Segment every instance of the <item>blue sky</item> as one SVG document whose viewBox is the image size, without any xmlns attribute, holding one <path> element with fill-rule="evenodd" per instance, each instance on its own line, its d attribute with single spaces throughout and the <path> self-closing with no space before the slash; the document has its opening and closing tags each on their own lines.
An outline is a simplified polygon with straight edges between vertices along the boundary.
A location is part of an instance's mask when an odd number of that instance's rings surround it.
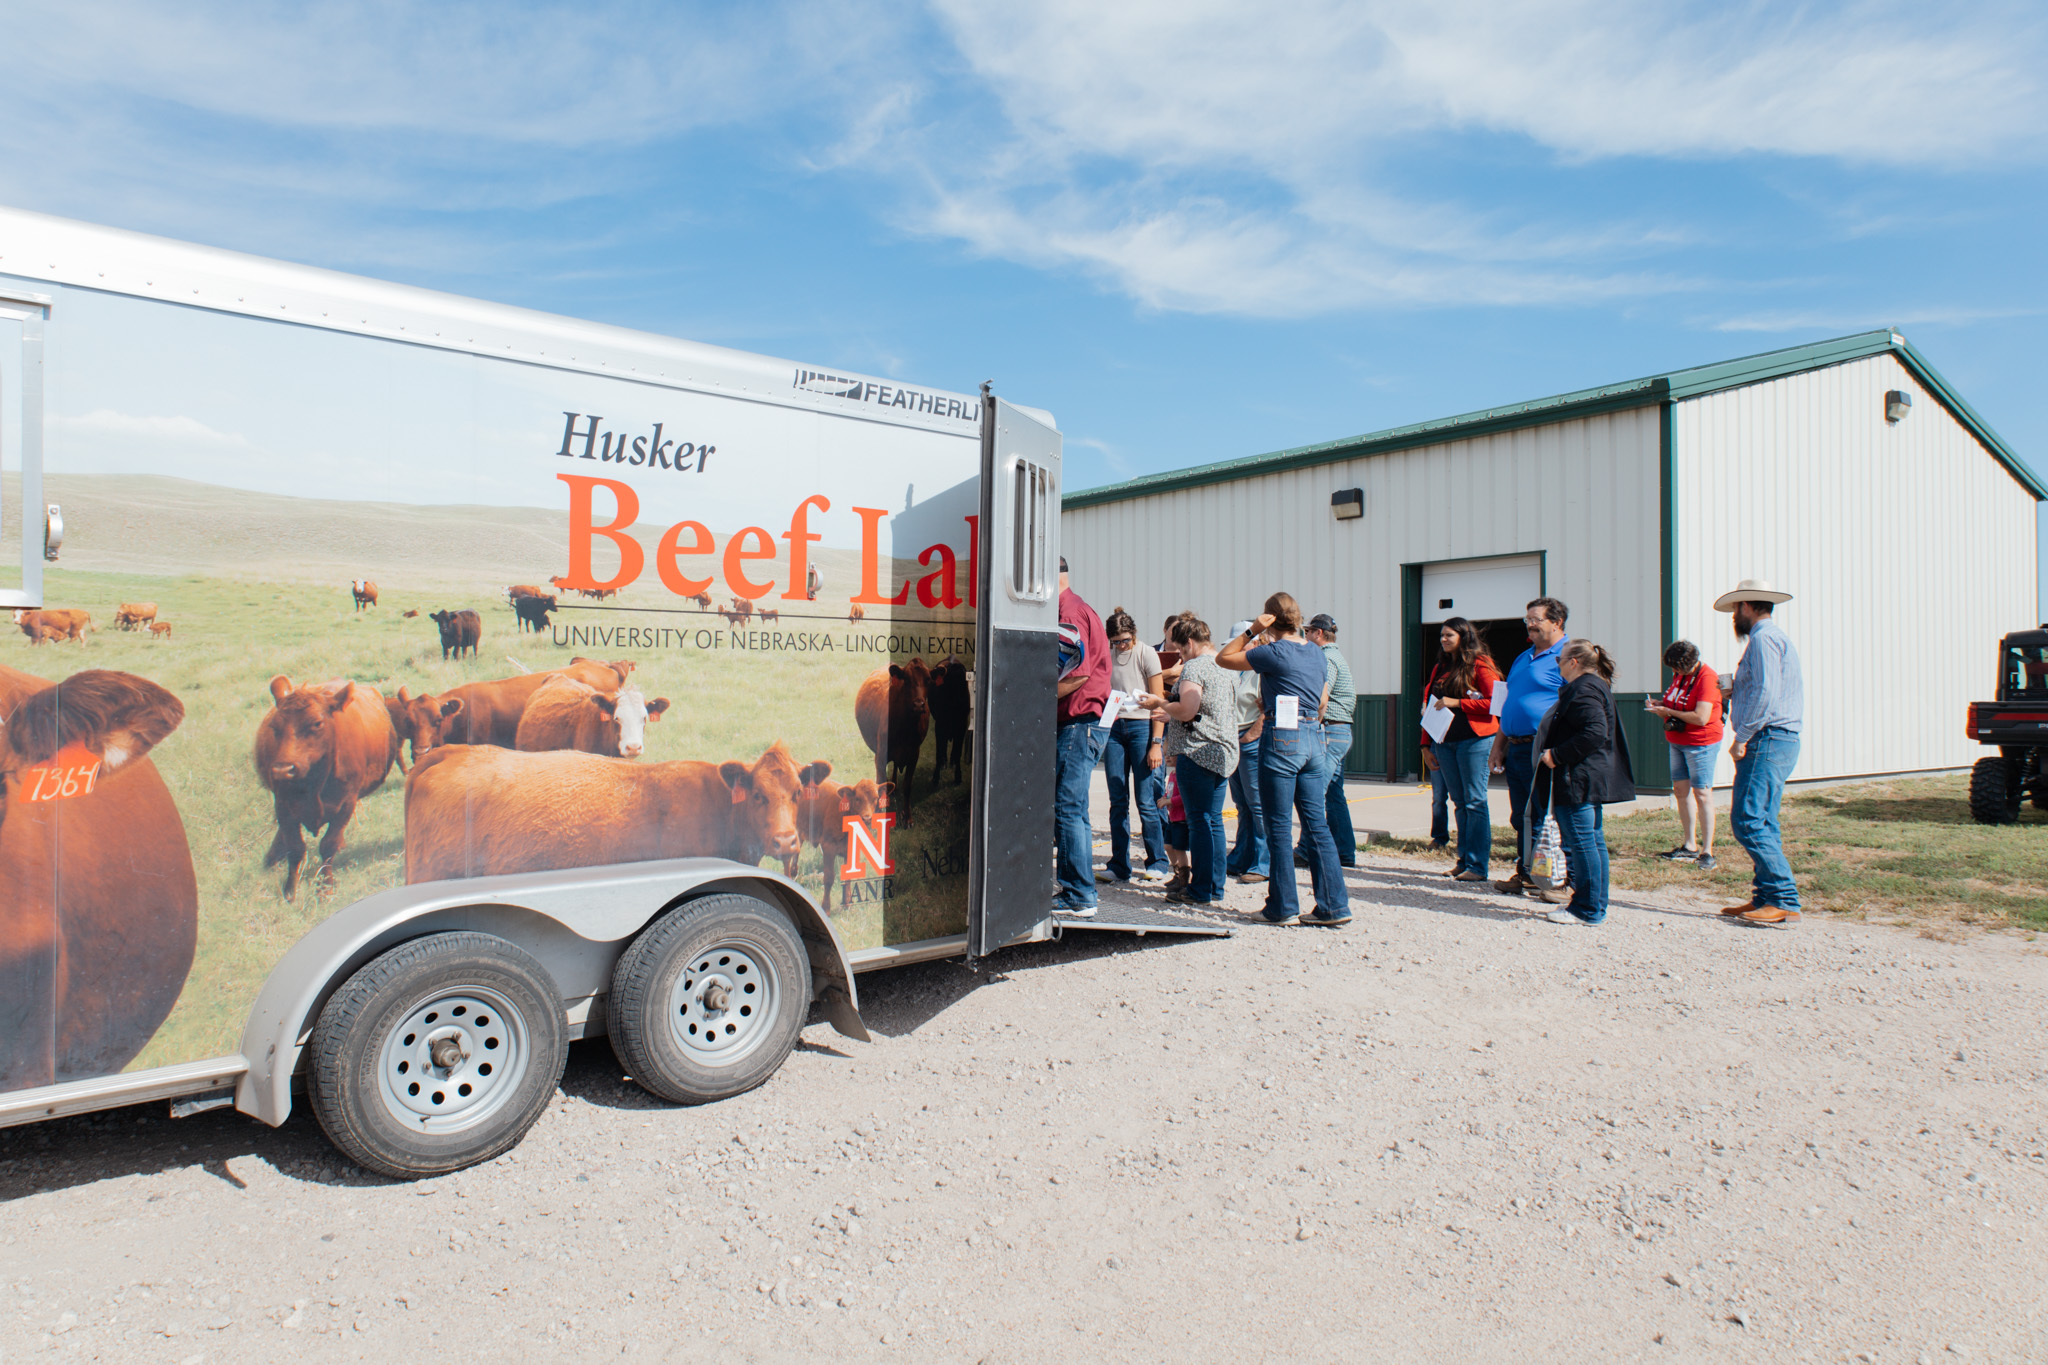
<svg viewBox="0 0 2048 1365">
<path fill-rule="evenodd" d="M 959 390 L 993 377 L 1002 393 L 1055 411 L 1068 437 L 1069 487 L 1307 443 L 1880 326 L 1900 327 L 2035 468 L 2048 470 L 2043 148 L 2048 146 L 2048 11 L 2033 3 L 1638 4 L 1624 0 L 1251 4 L 1177 3 L 683 4 L 15 4 L 8 23 L 15 50 L 37 54 L 0 84 L 0 202 Z"/>
</svg>

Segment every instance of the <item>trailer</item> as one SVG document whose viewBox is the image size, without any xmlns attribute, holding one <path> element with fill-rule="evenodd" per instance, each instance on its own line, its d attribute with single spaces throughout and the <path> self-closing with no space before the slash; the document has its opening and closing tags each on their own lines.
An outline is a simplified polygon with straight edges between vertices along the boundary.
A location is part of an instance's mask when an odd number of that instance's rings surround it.
<svg viewBox="0 0 2048 1365">
<path fill-rule="evenodd" d="M 757 1086 L 782 1064 L 815 1005 L 840 1033 L 865 1040 L 855 977 L 864 970 L 1054 937 L 1050 863 L 1061 436 L 1051 415 L 1002 400 L 811 366 L 7 209 L 0 213 L 0 599 L 18 628 L 0 668 L 0 1125 L 164 1098 L 181 1114 L 227 1104 L 276 1125 L 302 1096 L 335 1144 L 365 1167 L 400 1178 L 444 1172 L 499 1155 L 520 1140 L 555 1091 L 571 1040 L 605 1035 L 636 1082 L 674 1103 L 707 1103 Z M 1088 926 L 1207 932 L 1185 919 L 1106 916 Z"/>
</svg>

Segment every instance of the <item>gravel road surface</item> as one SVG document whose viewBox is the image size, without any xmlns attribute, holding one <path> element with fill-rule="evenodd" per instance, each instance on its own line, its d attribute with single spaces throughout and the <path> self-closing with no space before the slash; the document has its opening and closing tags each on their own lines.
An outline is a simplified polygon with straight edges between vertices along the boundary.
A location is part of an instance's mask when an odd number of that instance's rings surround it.
<svg viewBox="0 0 2048 1365">
<path fill-rule="evenodd" d="M 2012 935 L 1945 941 L 1894 928 L 1810 922 L 1790 933 L 1733 925 L 1682 893 L 1628 898 L 1601 929 L 1543 924 L 1521 903 L 1448 883 L 1429 865 L 1370 855 L 1352 877 L 1357 923 L 1345 930 L 1244 925 L 1227 940 L 1075 934 L 969 967 L 935 962 L 862 979 L 874 1045 L 852 1044 L 819 1022 L 768 1086 L 715 1107 L 668 1108 L 630 1085 L 602 1041 L 575 1046 L 560 1097 L 520 1148 L 495 1164 L 409 1186 L 351 1168 L 302 1113 L 279 1131 L 225 1111 L 172 1122 L 160 1105 L 0 1132 L 0 1357 L 174 1362 L 507 1360 L 1324 1361 L 1486 1360 L 2033 1361 L 2047 1359 L 2043 1028 L 2048 988 L 2042 948 Z M 1104 903 L 1158 906 L 1156 896 L 1110 889 Z"/>
</svg>

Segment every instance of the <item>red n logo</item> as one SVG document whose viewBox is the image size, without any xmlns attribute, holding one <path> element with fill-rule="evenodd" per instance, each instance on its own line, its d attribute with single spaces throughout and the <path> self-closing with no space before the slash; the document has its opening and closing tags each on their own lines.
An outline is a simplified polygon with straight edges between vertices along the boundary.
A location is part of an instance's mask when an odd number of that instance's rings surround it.
<svg viewBox="0 0 2048 1365">
<path fill-rule="evenodd" d="M 895 870 L 888 851 L 889 832 L 894 822 L 894 813 L 882 812 L 866 820 L 850 815 L 843 817 L 843 829 L 848 837 L 846 862 L 841 873 L 841 880 L 852 880 L 878 875 L 891 875 Z"/>
</svg>

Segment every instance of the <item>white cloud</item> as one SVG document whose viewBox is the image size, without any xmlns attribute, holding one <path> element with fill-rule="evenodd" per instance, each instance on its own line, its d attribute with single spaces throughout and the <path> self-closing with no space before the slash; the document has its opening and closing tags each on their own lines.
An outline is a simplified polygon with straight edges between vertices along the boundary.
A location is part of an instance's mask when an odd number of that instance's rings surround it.
<svg viewBox="0 0 2048 1365">
<path fill-rule="evenodd" d="M 191 417 L 182 415 L 132 415 L 105 409 L 98 409 L 79 416 L 52 414 L 46 420 L 53 429 L 108 441 L 172 442 L 189 447 L 208 447 L 226 449 L 248 449 L 251 443 L 242 435 L 219 431 Z"/>
</svg>

